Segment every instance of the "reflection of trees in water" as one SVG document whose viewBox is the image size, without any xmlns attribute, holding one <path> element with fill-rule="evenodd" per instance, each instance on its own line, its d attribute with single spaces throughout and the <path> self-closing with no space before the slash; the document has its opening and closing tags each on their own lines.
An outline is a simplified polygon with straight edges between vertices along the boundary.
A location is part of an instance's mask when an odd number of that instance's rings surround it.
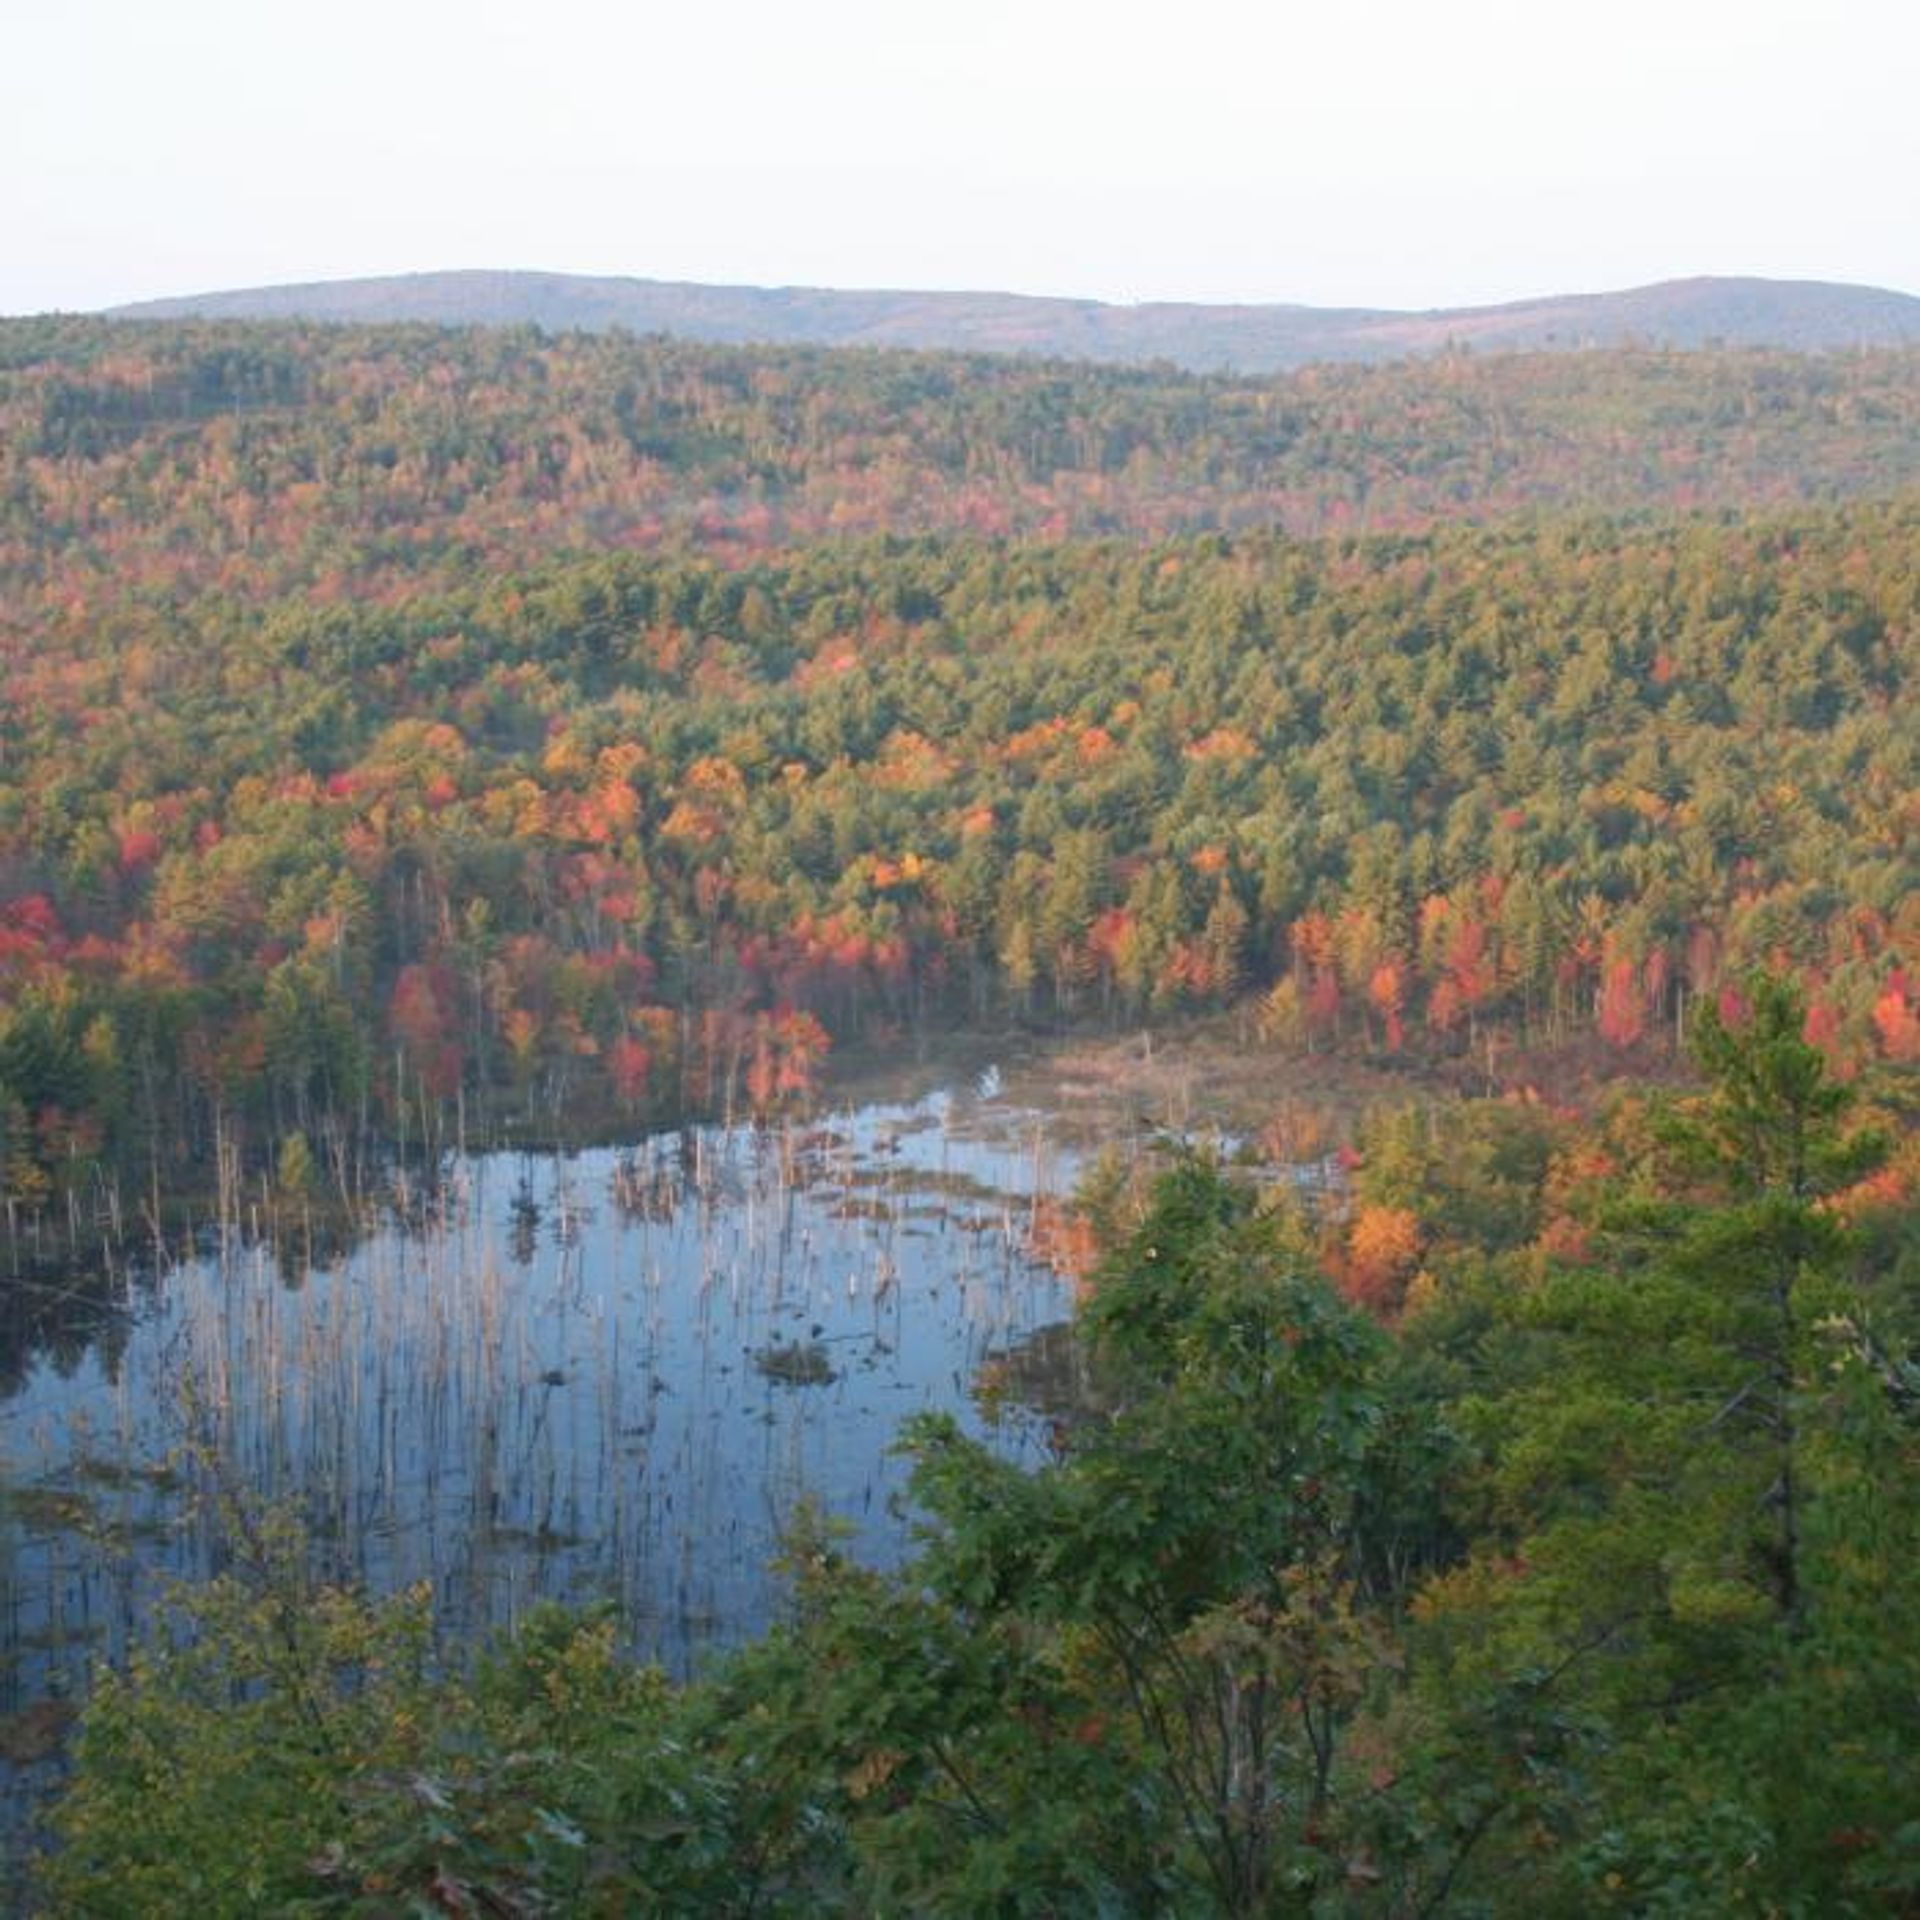
<svg viewBox="0 0 1920 1920">
<path fill-rule="evenodd" d="M 1029 1181 L 1043 1165 L 1020 1126 L 973 1133 L 932 1100 L 924 1108 L 852 1109 L 840 1124 L 676 1129 L 618 1150 L 393 1162 L 363 1220 L 334 1224 L 297 1207 L 256 1237 L 208 1232 L 134 1281 L 125 1262 L 87 1289 L 0 1287 L 0 1330 L 37 1483 L 64 1497 L 96 1453 L 140 1489 L 140 1521 L 167 1503 L 139 1476 L 171 1456 L 189 1392 L 194 1436 L 242 1488 L 293 1503 L 327 1572 L 384 1590 L 424 1577 L 436 1584 L 436 1626 L 455 1640 L 479 1637 L 535 1597 L 616 1596 L 638 1647 L 680 1663 L 715 1634 L 749 1630 L 764 1617 L 773 1522 L 801 1491 L 828 1493 L 878 1558 L 895 1551 L 893 1429 L 900 1412 L 963 1406 L 979 1355 L 1013 1345 L 1023 1325 L 1067 1309 L 1064 1287 L 1028 1257 Z M 165 1538 L 60 1527 L 35 1544 L 29 1598 L 65 1634 L 110 1617 L 118 1650 L 150 1577 L 205 1574 L 214 1548 L 171 1508 Z M 35 1401 L 31 1356 L 56 1349 L 83 1391 Z M 1013 1451 L 1042 1442 L 1012 1393 L 998 1443 Z M 107 1392 L 85 1377 L 89 1343 L 99 1341 Z"/>
<path fill-rule="evenodd" d="M 341 1266 L 376 1235 L 392 1228 L 424 1236 L 464 1219 L 471 1199 L 469 1170 L 459 1156 L 449 1154 L 394 1156 L 387 1165 L 381 1190 L 363 1206 L 317 1205 L 308 1200 L 268 1213 L 255 1209 L 223 1231 L 212 1225 L 186 1229 L 159 1243 L 101 1236 L 69 1249 L 64 1260 L 41 1259 L 29 1269 L 0 1274 L 0 1400 L 19 1392 L 42 1360 L 66 1380 L 94 1354 L 106 1380 L 116 1380 L 135 1316 L 171 1267 L 214 1256 L 265 1263 L 289 1291 L 300 1291 L 312 1272 Z"/>
<path fill-rule="evenodd" d="M 974 1385 L 975 1397 L 991 1405 L 1013 1403 L 1067 1428 L 1107 1410 L 1086 1344 L 1072 1321 L 1059 1321 L 1039 1328 L 1025 1338 L 989 1355 L 978 1370 Z"/>
<path fill-rule="evenodd" d="M 103 1237 L 25 1266 L 17 1247 L 15 1272 L 0 1275 L 0 1400 L 19 1392 L 42 1360 L 65 1380 L 94 1352 L 106 1379 L 115 1380 L 141 1295 L 154 1287 L 156 1274 L 179 1262 L 218 1255 L 268 1261 L 288 1289 L 299 1290 L 312 1272 L 342 1265 L 373 1236 L 393 1228 L 424 1238 L 465 1218 L 472 1198 L 470 1165 L 455 1153 L 395 1153 L 386 1161 L 376 1194 L 363 1207 L 319 1206 L 306 1199 L 273 1215 L 254 1211 L 224 1232 L 206 1226 L 158 1247 Z M 764 1189 L 769 1166 L 781 1188 L 810 1190 L 855 1176 L 853 1139 L 831 1128 L 791 1124 L 734 1133 L 688 1125 L 624 1151 L 608 1183 L 608 1193 L 624 1219 L 670 1226 L 683 1205 L 713 1206 L 741 1199 L 750 1185 Z M 562 1200 L 545 1208 L 535 1196 L 536 1174 L 550 1156 L 527 1153 L 508 1213 L 508 1250 L 517 1265 L 532 1265 L 548 1217 L 562 1245 L 574 1239 L 587 1212 Z M 750 1143 L 751 1168 L 742 1164 L 742 1141 Z"/>
<path fill-rule="evenodd" d="M 103 1374 L 115 1380 L 130 1331 L 129 1278 L 125 1268 L 65 1274 L 58 1281 L 16 1277 L 0 1283 L 0 1400 L 18 1393 L 42 1360 L 63 1379 L 73 1377 L 91 1352 L 97 1355 Z"/>
</svg>

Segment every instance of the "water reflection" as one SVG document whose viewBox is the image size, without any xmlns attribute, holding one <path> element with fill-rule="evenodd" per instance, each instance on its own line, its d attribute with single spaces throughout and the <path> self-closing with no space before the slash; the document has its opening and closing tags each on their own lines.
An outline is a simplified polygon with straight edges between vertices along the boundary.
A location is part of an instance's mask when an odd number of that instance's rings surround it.
<svg viewBox="0 0 1920 1920">
<path fill-rule="evenodd" d="M 985 1431 L 970 1393 L 978 1368 L 1068 1315 L 1068 1289 L 1025 1251 L 1035 1195 L 1072 1179 L 1071 1156 L 1049 1149 L 1037 1118 L 967 1091 L 771 1131 L 691 1129 L 568 1157 L 477 1156 L 401 1188 L 388 1223 L 346 1255 L 286 1267 L 257 1245 L 181 1264 L 114 1318 L 112 1345 L 72 1343 L 30 1362 L 0 1411 L 0 1715 L 80 1680 L 91 1653 L 120 1653 L 166 1577 L 213 1571 L 219 1538 L 195 1513 L 185 1441 L 197 1437 L 236 1484 L 299 1505 L 332 1572 L 382 1590 L 429 1581 L 444 1627 L 466 1637 L 509 1623 L 536 1599 L 615 1600 L 637 1650 L 683 1670 L 702 1647 L 757 1631 L 773 1604 L 767 1568 L 781 1524 L 804 1495 L 850 1523 L 856 1552 L 885 1561 L 904 1547 L 904 1467 L 888 1448 L 904 1414 L 943 1407 Z M 993 1430 L 1000 1446 L 1039 1458 L 1049 1423 L 1015 1397 Z"/>
</svg>

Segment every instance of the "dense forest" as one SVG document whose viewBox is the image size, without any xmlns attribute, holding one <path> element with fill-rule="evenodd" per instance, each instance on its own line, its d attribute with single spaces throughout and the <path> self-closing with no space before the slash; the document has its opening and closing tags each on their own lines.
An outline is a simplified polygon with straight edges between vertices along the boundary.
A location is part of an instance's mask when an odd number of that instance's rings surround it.
<svg viewBox="0 0 1920 1920">
<path fill-rule="evenodd" d="M 154 1197 L 223 1151 L 346 1172 L 365 1140 L 499 1114 L 620 1118 L 776 1102 L 808 1088 L 829 1039 L 957 1019 L 1142 1016 L 1257 999 L 1260 1030 L 1274 1046 L 1461 1051 L 1499 1032 L 1647 1047 L 1733 972 L 1762 961 L 1802 977 L 1820 1039 L 1843 1065 L 1920 1051 L 1913 647 L 1920 534 L 1910 495 L 1741 516 L 1549 516 L 1460 524 L 1454 491 L 1492 511 L 1496 414 L 1560 422 L 1513 430 L 1511 464 L 1528 498 L 1610 489 L 1590 462 L 1648 457 L 1628 422 L 1672 386 L 1695 439 L 1722 420 L 1714 486 L 1814 492 L 1899 469 L 1920 359 L 1469 362 L 1233 389 L 1197 379 L 857 357 L 847 362 L 615 342 L 231 330 L 223 337 L 95 327 L 18 328 L 8 394 L 5 755 L 0 787 L 0 1120 L 9 1212 L 121 1213 L 122 1186 Z M 861 510 L 879 420 L 904 445 L 893 478 L 934 519 L 966 496 L 1082 526 L 1076 492 L 1113 468 L 1127 524 L 1271 517 L 1293 493 L 1324 523 L 1365 464 L 1390 464 L 1431 525 L 1405 532 L 1014 539 L 949 529 L 743 551 L 740 517 L 709 526 L 689 485 L 737 495 L 769 471 L 766 539 L 787 496 L 853 502 L 852 524 L 891 518 L 887 488 Z M 610 498 L 689 527 L 674 552 L 579 551 Z M 632 465 L 596 466 L 594 424 L 626 409 L 619 445 L 661 476 L 652 508 L 628 497 Z"/>
<path fill-rule="evenodd" d="M 1317 370 L 1264 381 L 932 355 L 722 349 L 612 336 L 49 320 L 0 323 L 0 1151 L 11 1271 L 92 1238 L 160 1236 L 178 1196 L 235 1186 L 349 1204 L 381 1155 L 497 1136 L 556 1140 L 805 1104 L 833 1047 L 964 1027 L 1127 1028 L 1208 1012 L 1269 1057 L 1352 1056 L 1516 1097 L 1460 1104 L 1447 1127 L 1377 1115 L 1354 1143 L 1343 1205 L 1313 1218 L 1188 1157 L 1161 1174 L 1106 1168 L 1087 1194 L 1089 1393 L 1037 1478 L 935 1426 L 916 1431 L 926 1555 L 885 1579 L 796 1539 L 794 1625 L 694 1688 L 626 1667 L 594 1622 L 544 1623 L 476 1678 L 441 1670 L 410 1607 L 324 1593 L 258 1517 L 194 1647 L 101 1696 L 54 1879 L 71 1911 L 1910 1913 L 1920 1879 L 1915 1653 L 1914 1081 L 1920 1033 L 1920 354 L 1572 354 Z M 1620 1090 L 1582 1114 L 1558 1093 L 1613 1078 Z"/>
<path fill-rule="evenodd" d="M 943 354 L 722 348 L 671 341 L 513 331 L 48 321 L 0 321 L 0 554 L 7 620 L 92 618 L 162 596 L 394 598 L 571 554 L 698 547 L 728 555 L 849 534 L 951 532 L 1030 538 L 1273 528 L 1302 536 L 1564 510 L 1742 509 L 1892 493 L 1920 481 L 1920 351 L 1888 350 L 1808 358 L 1773 352 L 1466 355 L 1371 368 L 1323 367 L 1263 380 Z"/>
</svg>

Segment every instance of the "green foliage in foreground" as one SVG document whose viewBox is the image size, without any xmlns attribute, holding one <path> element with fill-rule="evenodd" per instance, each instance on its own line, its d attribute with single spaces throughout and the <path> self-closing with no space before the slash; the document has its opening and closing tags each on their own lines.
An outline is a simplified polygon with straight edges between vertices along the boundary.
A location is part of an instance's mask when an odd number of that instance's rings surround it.
<svg viewBox="0 0 1920 1920">
<path fill-rule="evenodd" d="M 378 1605 L 309 1586 L 295 1542 L 254 1528 L 239 1573 L 190 1597 L 193 1631 L 100 1687 L 43 1887 L 52 1910 L 101 1916 L 235 1913 L 1903 1915 L 1920 1899 L 1920 1508 L 1913 1358 L 1884 1337 L 1888 1265 L 1869 1272 L 1836 1201 L 1886 1153 L 1803 1039 L 1798 996 L 1766 981 L 1697 1042 L 1708 1091 L 1655 1114 L 1642 1160 L 1606 1184 L 1578 1249 L 1511 1248 L 1506 1214 L 1395 1340 L 1320 1281 L 1302 1228 L 1199 1158 L 1172 1165 L 1130 1220 L 1118 1204 L 1084 1324 L 1104 1390 L 1043 1470 L 1018 1470 L 938 1420 L 908 1430 L 926 1528 L 919 1558 L 896 1576 L 848 1565 L 816 1526 L 792 1540 L 793 1614 L 779 1630 L 683 1688 L 618 1657 L 611 1621 L 542 1616 L 469 1677 L 434 1673 L 417 1595 Z"/>
</svg>

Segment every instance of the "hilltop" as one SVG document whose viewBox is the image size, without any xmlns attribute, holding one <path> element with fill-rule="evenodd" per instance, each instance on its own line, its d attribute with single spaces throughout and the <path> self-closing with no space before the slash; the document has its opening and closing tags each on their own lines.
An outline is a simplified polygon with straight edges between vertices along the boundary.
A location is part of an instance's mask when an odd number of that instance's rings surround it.
<svg viewBox="0 0 1920 1920">
<path fill-rule="evenodd" d="M 469 270 L 212 292 L 120 307 L 113 317 L 157 319 L 295 319 L 363 323 L 421 322 L 469 326 L 534 325 L 550 331 L 625 331 L 731 344 L 876 346 L 1026 354 L 1109 363 L 1166 361 L 1195 370 L 1277 371 L 1318 362 L 1391 360 L 1456 348 L 1554 350 L 1633 345 L 1694 348 L 1717 344 L 1822 351 L 1920 343 L 1920 299 L 1885 289 L 1807 281 L 1705 276 L 1598 294 L 1563 294 L 1500 305 L 1419 311 L 1157 302 L 1131 305 L 986 292 L 859 291 L 717 285 L 534 272 Z"/>
</svg>

